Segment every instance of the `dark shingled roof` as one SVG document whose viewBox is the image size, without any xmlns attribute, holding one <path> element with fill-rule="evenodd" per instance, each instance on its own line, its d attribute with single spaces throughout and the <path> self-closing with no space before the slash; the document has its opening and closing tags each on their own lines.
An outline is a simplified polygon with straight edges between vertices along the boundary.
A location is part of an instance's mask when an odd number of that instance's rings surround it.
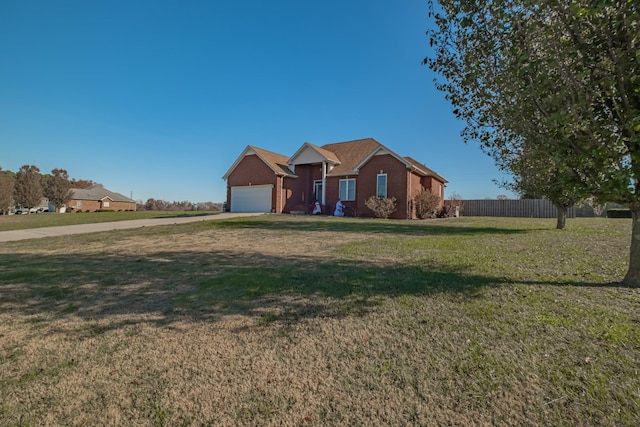
<svg viewBox="0 0 640 427">
<path fill-rule="evenodd" d="M 376 149 L 382 145 L 372 137 L 364 139 L 324 145 L 321 148 L 332 153 L 339 159 L 341 163 L 335 166 L 329 175 L 342 175 L 355 174 L 354 168 L 358 165 Z"/>
<path fill-rule="evenodd" d="M 104 188 L 102 185 L 98 184 L 86 189 L 71 189 L 72 195 L 72 199 L 79 200 L 101 200 L 107 198 L 113 201 L 124 202 L 135 202 L 135 201 L 121 194 L 110 191 Z"/>
<path fill-rule="evenodd" d="M 288 163 L 289 157 L 276 153 L 252 146 L 250 147 L 262 160 L 266 162 L 268 166 L 272 168 L 277 174 L 287 176 L 296 176 L 288 167 Z"/>
<path fill-rule="evenodd" d="M 410 163 L 415 167 L 422 170 L 422 171 L 426 172 L 427 176 L 432 176 L 434 177 L 443 183 L 448 183 L 448 181 L 443 177 L 425 165 L 412 158 L 412 157 L 407 156 L 403 158 Z"/>
</svg>

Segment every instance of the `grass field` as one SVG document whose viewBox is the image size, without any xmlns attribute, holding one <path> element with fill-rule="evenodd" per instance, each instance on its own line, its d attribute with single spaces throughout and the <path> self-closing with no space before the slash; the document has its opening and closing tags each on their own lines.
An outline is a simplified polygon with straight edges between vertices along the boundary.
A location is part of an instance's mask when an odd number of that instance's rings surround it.
<svg viewBox="0 0 640 427">
<path fill-rule="evenodd" d="M 555 220 L 474 218 L 422 221 L 393 221 L 270 215 L 257 217 L 74 236 L 4 244 L 0 250 L 0 425 L 293 425 L 640 425 L 640 291 L 619 285 L 626 271 L 631 221 L 624 219 L 571 219 L 565 231 L 554 230 Z"/>
<path fill-rule="evenodd" d="M 82 224 L 154 218 L 195 215 L 212 214 L 218 212 L 188 211 L 177 211 L 172 212 L 160 211 L 136 211 L 134 212 L 93 212 L 56 214 L 50 213 L 23 215 L 0 215 L 0 231 L 5 231 L 27 229 L 41 227 L 49 227 Z"/>
</svg>

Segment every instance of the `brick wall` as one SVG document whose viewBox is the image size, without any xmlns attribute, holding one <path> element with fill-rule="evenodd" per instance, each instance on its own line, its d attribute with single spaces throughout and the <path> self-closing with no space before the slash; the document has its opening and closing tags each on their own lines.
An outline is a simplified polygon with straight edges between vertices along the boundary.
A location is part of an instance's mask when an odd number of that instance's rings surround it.
<svg viewBox="0 0 640 427">
<path fill-rule="evenodd" d="M 377 175 L 381 173 L 387 174 L 387 197 L 396 197 L 396 210 L 389 218 L 406 219 L 408 218 L 407 208 L 409 200 L 407 196 L 408 179 L 408 175 L 406 166 L 391 155 L 379 155 L 374 157 L 360 169 L 357 184 L 358 212 L 367 216 L 373 216 L 372 211 L 366 207 L 365 203 L 368 198 L 377 194 Z"/>
<path fill-rule="evenodd" d="M 231 187 L 237 186 L 260 185 L 270 184 L 273 185 L 272 202 L 272 208 L 274 211 L 280 207 L 279 200 L 279 196 L 280 188 L 278 184 L 277 176 L 274 171 L 263 162 L 256 154 L 245 156 L 228 177 L 227 182 L 227 206 L 231 207 Z"/>
<path fill-rule="evenodd" d="M 109 200 L 109 205 L 105 207 L 102 201 L 94 200 L 80 200 L 72 199 L 67 205 L 67 212 L 89 211 L 92 212 L 99 210 L 126 211 L 136 211 L 136 202 L 122 202 Z"/>
</svg>

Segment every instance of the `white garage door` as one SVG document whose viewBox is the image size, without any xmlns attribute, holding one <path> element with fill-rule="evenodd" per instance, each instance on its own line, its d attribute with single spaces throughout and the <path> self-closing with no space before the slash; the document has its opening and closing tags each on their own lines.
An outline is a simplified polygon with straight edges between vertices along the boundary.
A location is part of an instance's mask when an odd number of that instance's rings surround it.
<svg viewBox="0 0 640 427">
<path fill-rule="evenodd" d="M 271 212 L 272 206 L 272 185 L 256 185 L 252 186 L 247 186 L 231 187 L 231 212 Z"/>
</svg>

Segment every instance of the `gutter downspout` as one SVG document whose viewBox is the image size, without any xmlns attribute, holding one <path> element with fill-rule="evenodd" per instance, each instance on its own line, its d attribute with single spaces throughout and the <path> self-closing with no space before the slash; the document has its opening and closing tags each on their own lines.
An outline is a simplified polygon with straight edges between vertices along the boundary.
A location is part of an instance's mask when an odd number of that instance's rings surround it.
<svg viewBox="0 0 640 427">
<path fill-rule="evenodd" d="M 284 177 L 281 177 L 280 180 L 280 212 L 278 213 L 282 214 L 283 212 L 284 201 L 283 200 L 285 195 L 284 192 Z"/>
<path fill-rule="evenodd" d="M 322 161 L 322 196 L 321 205 L 324 205 L 326 202 L 326 183 L 327 165 L 326 161 Z"/>
<path fill-rule="evenodd" d="M 409 191 L 407 205 L 407 210 L 408 210 L 407 214 L 407 219 L 413 219 L 412 214 L 412 185 L 411 187 L 412 181 L 412 177 L 411 170 L 408 175 L 409 181 Z"/>
<path fill-rule="evenodd" d="M 280 178 L 280 212 L 277 213 L 282 213 L 282 196 L 284 196 L 284 188 L 282 188 L 282 187 L 284 183 L 284 178 Z"/>
</svg>

